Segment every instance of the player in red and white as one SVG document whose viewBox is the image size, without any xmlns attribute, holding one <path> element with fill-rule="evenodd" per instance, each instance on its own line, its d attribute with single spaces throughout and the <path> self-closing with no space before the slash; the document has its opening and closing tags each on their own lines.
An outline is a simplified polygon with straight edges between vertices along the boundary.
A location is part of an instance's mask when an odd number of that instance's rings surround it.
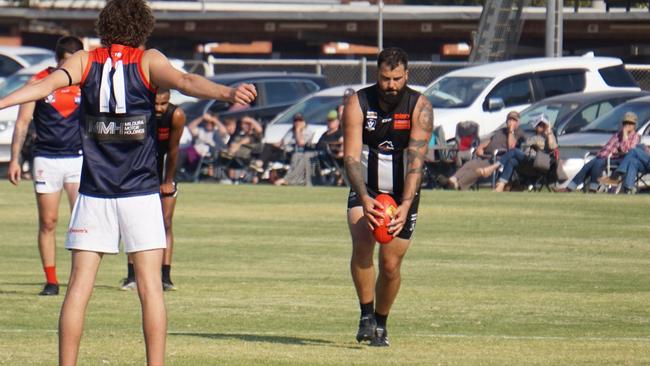
<svg viewBox="0 0 650 366">
<path fill-rule="evenodd" d="M 56 243 L 55 239 L 61 193 L 65 189 L 71 210 L 76 199 L 81 174 L 82 156 L 81 138 L 79 131 L 79 106 L 81 93 L 79 86 L 68 86 L 56 90 L 44 98 L 35 102 L 29 102 L 21 105 L 15 127 L 11 147 L 11 157 L 8 169 L 8 178 L 12 184 L 18 185 L 22 172 L 20 158 L 22 148 L 27 136 L 30 124 L 33 119 L 35 126 L 35 139 L 33 147 L 34 158 L 32 172 L 38 210 L 39 225 L 38 236 L 38 246 L 42 264 L 46 278 L 46 283 L 40 294 L 44 296 L 59 295 L 59 285 L 56 273 Z M 76 52 L 83 49 L 83 43 L 76 37 L 67 36 L 59 39 L 56 44 L 55 53 L 58 67 L 62 66 L 65 61 Z M 30 83 L 37 83 L 58 69 L 49 67 L 36 74 Z"/>
<path fill-rule="evenodd" d="M 167 324 L 160 270 L 166 244 L 160 197 L 160 185 L 156 168 L 156 130 L 153 122 L 155 93 L 158 88 L 176 89 L 185 94 L 204 99 L 216 99 L 233 103 L 250 104 L 258 95 L 253 85 L 245 84 L 232 88 L 212 82 L 196 74 L 185 74 L 175 69 L 163 54 L 153 49 L 143 51 L 146 40 L 153 30 L 155 21 L 151 10 L 144 0 L 110 0 L 99 14 L 97 29 L 103 46 L 90 52 L 79 51 L 67 60 L 63 66 L 41 81 L 24 87 L 0 100 L 0 109 L 44 98 L 58 88 L 81 84 L 82 140 L 84 155 L 79 193 L 71 219 L 66 245 L 72 252 L 72 268 L 59 322 L 59 365 L 64 366 L 76 365 L 87 305 L 90 299 L 99 265 L 104 254 L 119 252 L 119 241 L 123 241 L 126 253 L 132 253 L 141 306 L 147 365 L 164 366 Z"/>
</svg>

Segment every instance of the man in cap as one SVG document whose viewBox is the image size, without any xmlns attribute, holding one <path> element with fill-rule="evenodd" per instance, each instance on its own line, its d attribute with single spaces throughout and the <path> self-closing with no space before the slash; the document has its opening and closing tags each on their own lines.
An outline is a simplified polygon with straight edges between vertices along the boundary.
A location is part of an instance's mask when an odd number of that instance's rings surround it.
<svg viewBox="0 0 650 366">
<path fill-rule="evenodd" d="M 524 145 L 526 148 L 522 150 L 517 148 L 510 150 L 500 158 L 498 162 L 486 168 L 480 168 L 476 171 L 483 177 L 487 177 L 497 170 L 502 168 L 502 172 L 496 185 L 494 191 L 499 192 L 503 192 L 506 186 L 510 181 L 514 172 L 520 164 L 524 163 L 527 159 L 534 160 L 535 155 L 539 152 L 543 152 L 549 154 L 558 147 L 547 117 L 541 114 L 535 122 L 535 134 L 527 139 Z"/>
<path fill-rule="evenodd" d="M 629 192 L 635 192 L 635 187 L 637 174 L 640 172 L 646 172 L 650 171 L 650 147 L 642 144 L 639 144 L 627 153 L 618 167 L 609 177 L 603 177 L 598 181 L 602 184 L 607 185 L 615 185 L 622 182 L 624 191 Z M 624 120 L 634 120 L 634 126 L 636 126 L 637 117 L 633 112 L 629 112 L 624 116 Z"/>
<path fill-rule="evenodd" d="M 585 183 L 586 177 L 590 177 L 589 192 L 596 192 L 608 158 L 614 162 L 620 162 L 625 155 L 631 150 L 634 149 L 639 142 L 640 138 L 636 131 L 636 127 L 638 118 L 636 114 L 632 112 L 627 112 L 623 117 L 621 124 L 621 129 L 612 136 L 607 143 L 598 153 L 596 157 L 591 160 L 579 171 L 566 188 L 566 191 L 575 191 L 579 185 Z"/>
<path fill-rule="evenodd" d="M 449 178 L 448 187 L 452 189 L 457 189 L 466 190 L 475 184 L 480 177 L 479 169 L 488 167 L 491 163 L 490 160 L 495 151 L 502 152 L 506 152 L 518 148 L 525 139 L 524 133 L 519 127 L 520 114 L 516 111 L 510 111 L 507 116 L 505 127 L 496 131 L 489 140 L 483 141 L 476 149 L 476 154 L 477 158 L 465 163 L 453 176 Z"/>
</svg>

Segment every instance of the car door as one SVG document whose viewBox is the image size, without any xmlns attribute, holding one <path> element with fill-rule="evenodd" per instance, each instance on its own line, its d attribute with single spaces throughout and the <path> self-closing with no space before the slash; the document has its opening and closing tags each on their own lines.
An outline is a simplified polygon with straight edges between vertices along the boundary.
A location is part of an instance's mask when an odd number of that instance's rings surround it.
<svg viewBox="0 0 650 366">
<path fill-rule="evenodd" d="M 492 131 L 505 121 L 507 113 L 513 110 L 520 111 L 529 106 L 535 99 L 535 93 L 533 88 L 532 73 L 526 73 L 507 78 L 498 83 L 488 94 L 483 103 L 484 118 L 479 121 L 481 134 Z M 490 103 L 498 100 L 502 102 L 501 108 L 491 108 Z"/>
<path fill-rule="evenodd" d="M 11 58 L 4 55 L 0 55 L 0 79 L 3 79 L 23 68 L 20 64 Z"/>
</svg>

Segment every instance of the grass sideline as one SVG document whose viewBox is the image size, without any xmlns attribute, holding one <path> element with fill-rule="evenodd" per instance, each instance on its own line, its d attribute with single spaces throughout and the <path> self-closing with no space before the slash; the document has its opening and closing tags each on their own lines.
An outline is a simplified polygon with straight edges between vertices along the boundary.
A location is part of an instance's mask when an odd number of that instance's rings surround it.
<svg viewBox="0 0 650 366">
<path fill-rule="evenodd" d="M 172 275 L 180 290 L 166 294 L 169 322 L 167 361 L 169 365 L 580 365 L 640 365 L 650 363 L 650 258 L 648 214 L 650 195 L 618 196 L 572 194 L 423 191 L 415 239 L 403 267 L 403 286 L 388 323 L 392 346 L 387 349 L 371 349 L 354 341 L 359 309 L 348 269 L 350 246 L 345 220 L 346 189 L 188 184 L 181 186 L 175 221 L 176 245 Z M 36 296 L 44 281 L 35 243 L 37 219 L 32 187 L 28 181 L 16 189 L 5 182 L 0 189 L 0 226 L 2 249 L 0 260 L 0 365 L 54 365 L 57 358 L 57 318 L 63 296 L 44 298 Z M 144 365 L 139 306 L 136 293 L 118 291 L 118 282 L 125 274 L 125 256 L 105 256 L 88 310 L 79 365 Z M 65 283 L 69 272 L 69 253 L 58 249 L 59 278 Z M 69 215 L 63 204 L 57 240 L 61 248 Z"/>
</svg>

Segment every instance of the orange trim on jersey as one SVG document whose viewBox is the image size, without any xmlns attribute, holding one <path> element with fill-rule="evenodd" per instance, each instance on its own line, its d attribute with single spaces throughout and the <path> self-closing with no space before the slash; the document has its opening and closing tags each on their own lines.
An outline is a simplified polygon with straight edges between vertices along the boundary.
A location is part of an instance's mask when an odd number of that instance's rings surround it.
<svg viewBox="0 0 650 366">
<path fill-rule="evenodd" d="M 142 68 L 142 60 L 141 62 L 144 52 L 141 50 L 137 49 L 138 53 L 137 66 L 138 64 L 138 71 L 140 75 L 142 81 L 149 91 L 155 94 L 156 93 L 156 89 L 154 89 L 150 83 L 150 82 L 147 77 L 146 77 Z"/>
<path fill-rule="evenodd" d="M 93 63 L 95 59 L 95 50 L 88 52 L 88 60 L 81 78 L 80 85 L 83 85 L 88 75 Z"/>
</svg>

